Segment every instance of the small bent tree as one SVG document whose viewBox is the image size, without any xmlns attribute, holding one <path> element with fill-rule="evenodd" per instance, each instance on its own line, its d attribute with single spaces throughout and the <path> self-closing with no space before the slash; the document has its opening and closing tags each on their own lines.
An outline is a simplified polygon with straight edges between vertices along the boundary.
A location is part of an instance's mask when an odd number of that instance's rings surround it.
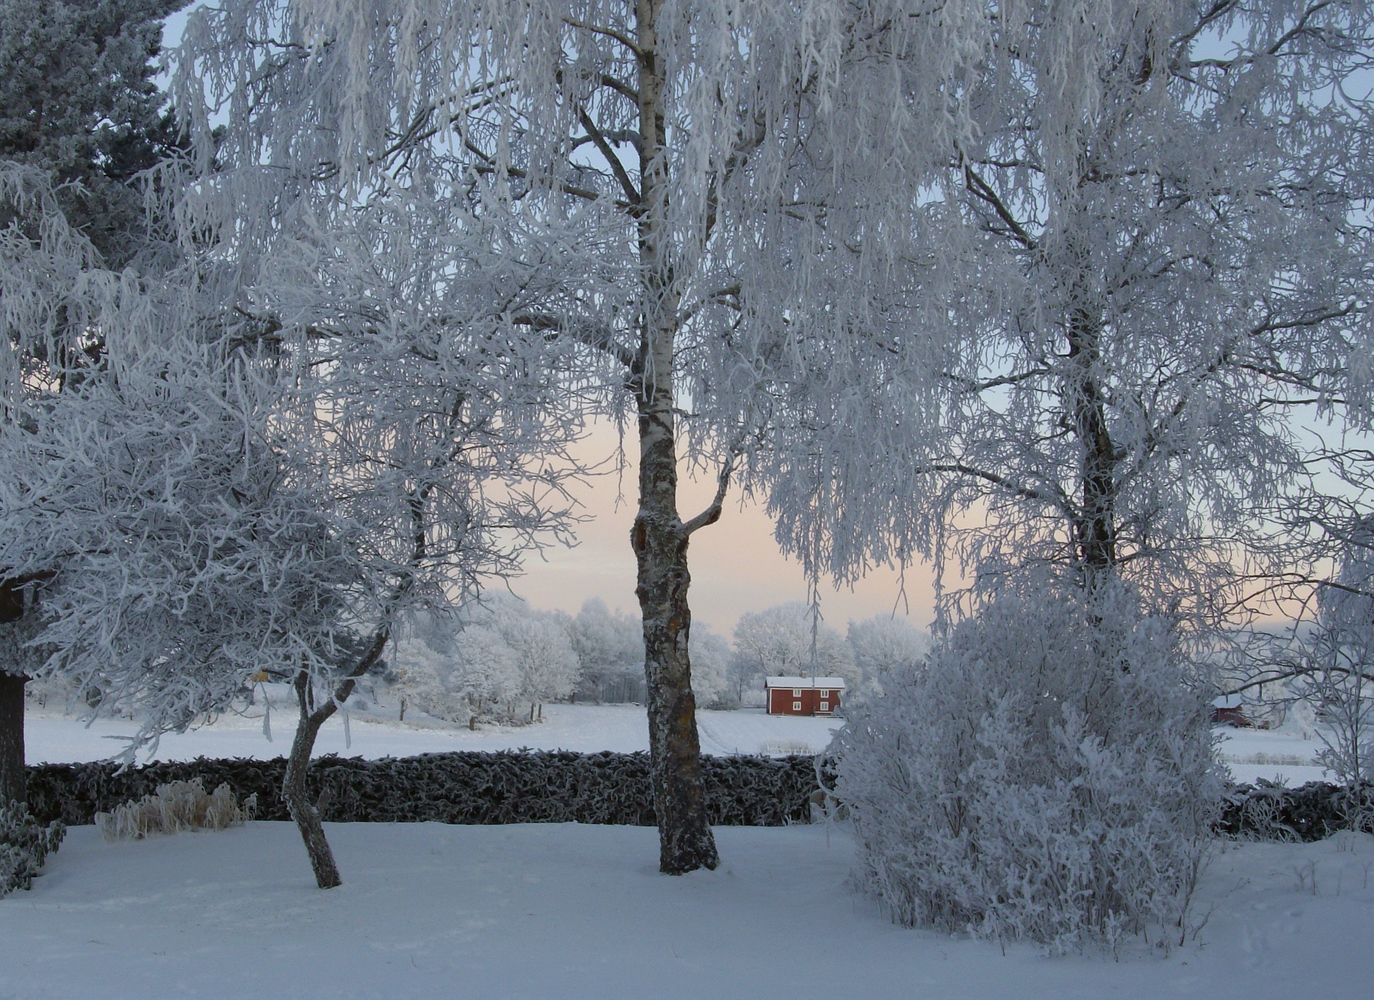
<svg viewBox="0 0 1374 1000">
<path fill-rule="evenodd" d="M 169 324 L 160 338 L 123 337 L 118 323 L 107 323 L 107 355 L 75 391 L 58 393 L 29 408 L 30 431 L 5 436 L 4 560 L 21 571 L 59 559 L 72 569 L 47 587 L 44 644 L 54 650 L 45 669 L 79 679 L 99 676 L 107 696 L 139 712 L 144 726 L 125 757 L 162 732 L 183 730 L 226 705 L 262 669 L 290 681 L 299 699 L 299 718 L 282 790 L 322 888 L 341 881 L 305 780 L 316 735 L 378 659 L 398 621 L 414 607 L 466 600 L 486 579 L 516 572 L 519 553 L 564 521 L 559 481 L 572 464 L 556 464 L 566 425 L 553 414 L 540 337 L 505 337 L 491 325 L 458 313 L 462 271 L 443 263 L 440 274 L 389 273 L 399 284 L 412 277 L 422 290 L 374 305 L 371 290 L 333 277 L 328 318 L 305 326 L 261 324 L 212 296 L 241 289 L 210 266 L 172 286 L 157 313 Z M 295 296 L 320 292 L 306 272 L 282 260 Z M 370 274 L 415 265 L 415 259 L 389 254 Z M 436 296 L 445 300 L 450 323 L 430 323 Z M 269 300 L 266 283 L 257 287 L 270 308 L 294 311 L 298 304 Z M 547 466 L 529 466 L 531 455 L 555 457 Z M 329 245 L 346 244 L 349 234 L 336 232 Z"/>
</svg>

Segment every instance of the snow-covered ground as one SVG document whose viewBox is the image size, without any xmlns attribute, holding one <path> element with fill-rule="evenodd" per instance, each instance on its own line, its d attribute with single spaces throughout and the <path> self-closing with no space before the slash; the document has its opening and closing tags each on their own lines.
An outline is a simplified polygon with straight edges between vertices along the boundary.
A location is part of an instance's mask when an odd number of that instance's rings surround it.
<svg viewBox="0 0 1374 1000">
<path fill-rule="evenodd" d="M 1296 723 L 1291 723 L 1272 731 L 1220 727 L 1222 758 L 1230 770 L 1234 779 L 1240 782 L 1252 782 L 1260 778 L 1295 786 L 1312 781 L 1333 780 L 1332 776 L 1316 762 L 1316 755 L 1323 745 L 1315 734 Z"/>
<path fill-rule="evenodd" d="M 475 731 L 423 718 L 399 724 L 395 709 L 351 713 L 347 725 L 337 716 L 323 726 L 315 752 L 374 758 L 456 750 L 553 749 L 632 752 L 649 749 L 645 709 L 635 705 L 545 705 L 543 722 L 520 727 L 484 726 Z M 733 711 L 700 711 L 697 717 L 703 752 L 710 754 L 813 753 L 823 750 L 842 721 L 836 718 L 767 716 L 761 709 Z M 271 758 L 287 753 L 296 718 L 282 695 L 270 714 L 271 743 L 265 737 L 261 704 L 242 715 L 224 715 L 210 725 L 182 734 L 163 737 L 153 757 L 163 760 L 191 759 L 197 756 Z M 59 711 L 31 706 L 26 718 L 26 753 L 29 763 L 95 760 L 117 753 L 138 727 L 131 721 L 99 720 L 88 728 Z"/>
<path fill-rule="evenodd" d="M 634 705 L 546 705 L 543 723 L 520 727 L 484 726 L 475 731 L 411 714 L 400 724 L 395 705 L 377 706 L 374 699 L 365 710 L 351 712 L 347 725 L 339 716 L 327 722 L 318 739 L 316 753 L 374 758 L 456 750 L 563 749 L 583 752 L 648 750 L 647 723 L 644 708 Z M 699 711 L 698 724 L 703 751 L 711 755 L 812 753 L 822 751 L 843 720 L 831 718 L 768 716 L 759 708 L 734 711 Z M 273 742 L 265 739 L 261 701 L 241 715 L 231 714 L 186 734 L 163 737 L 154 757 L 163 760 L 191 759 L 197 756 L 269 758 L 286 754 L 295 718 L 284 690 L 274 694 L 270 720 Z M 1321 743 L 1312 732 L 1294 724 L 1272 731 L 1221 727 L 1222 755 L 1236 780 L 1281 779 L 1292 785 L 1329 778 L 1314 760 Z M 100 720 L 88 728 L 56 709 L 30 705 L 26 720 L 26 754 L 30 763 L 94 760 L 115 754 L 138 727 L 125 720 Z"/>
<path fill-rule="evenodd" d="M 47 997 L 371 997 L 448 996 L 556 998 L 733 997 L 997 998 L 1320 997 L 1367 998 L 1374 978 L 1374 952 L 1366 940 L 1374 919 L 1374 836 L 1344 834 L 1314 845 L 1220 844 L 1193 906 L 1197 932 L 1166 953 L 1136 942 L 1118 960 L 1095 954 L 1048 959 L 1029 946 L 1007 947 L 895 927 L 849 883 L 854 844 L 840 827 L 718 828 L 722 868 L 673 880 L 656 873 L 657 838 L 654 829 L 568 825 L 463 827 L 428 824 L 327 824 L 346 884 L 327 893 L 316 889 L 294 826 L 259 822 L 237 830 L 104 844 L 92 827 L 74 828 L 32 891 L 0 901 L 0 1000 Z M 420 719 L 400 724 L 382 708 L 353 713 L 349 726 L 330 722 L 318 750 L 375 757 L 455 749 L 551 748 L 634 751 L 648 745 L 643 709 L 636 706 L 552 705 L 541 725 L 467 730 Z M 710 753 L 804 752 L 822 749 L 838 720 L 781 718 L 743 711 L 700 713 L 703 748 Z M 1319 741 L 1297 730 L 1223 730 L 1223 753 L 1240 779 L 1286 775 L 1294 784 L 1322 774 L 1311 762 Z M 264 739 L 261 708 L 162 742 L 157 757 L 274 756 L 284 751 L 293 719 L 283 705 L 272 712 L 275 743 Z M 110 754 L 135 726 L 115 719 L 86 728 L 59 712 L 34 707 L 26 723 L 30 761 L 95 759 Z"/>
<path fill-rule="evenodd" d="M 569 825 L 466 827 L 431 824 L 326 824 L 346 883 L 325 893 L 315 888 L 298 835 L 288 823 L 257 823 L 221 833 L 186 833 L 138 842 L 103 843 L 93 827 L 74 828 L 33 889 L 0 901 L 0 998 L 315 997 L 652 998 L 841 998 L 1140 998 L 1367 998 L 1374 978 L 1374 952 L 1367 937 L 1374 924 L 1374 837 L 1345 835 L 1314 845 L 1227 844 L 1213 861 L 1198 894 L 1194 917 L 1207 922 L 1168 955 L 1135 942 L 1118 960 L 1095 954 L 1050 959 L 1025 945 L 1007 947 L 896 927 L 847 883 L 854 849 L 845 832 L 823 827 L 719 828 L 722 867 L 674 879 L 656 873 L 657 836 L 653 829 Z"/>
</svg>

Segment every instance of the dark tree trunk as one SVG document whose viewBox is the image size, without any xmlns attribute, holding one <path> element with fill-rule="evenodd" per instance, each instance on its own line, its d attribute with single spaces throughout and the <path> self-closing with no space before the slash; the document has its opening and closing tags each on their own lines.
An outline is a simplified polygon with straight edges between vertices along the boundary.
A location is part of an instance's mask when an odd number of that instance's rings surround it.
<svg viewBox="0 0 1374 1000">
<path fill-rule="evenodd" d="M 299 705 L 298 722 L 283 781 L 283 797 L 303 839 L 319 888 L 326 889 L 340 885 L 342 880 L 323 829 L 322 814 L 326 799 L 323 795 L 317 804 L 309 801 L 306 779 L 315 741 L 322 725 L 351 694 L 359 678 L 376 663 L 389 637 L 389 631 L 384 629 L 377 632 L 367 648 L 334 691 L 330 700 L 315 707 L 313 682 L 305 669 L 298 671 L 293 684 Z"/>
<path fill-rule="evenodd" d="M 25 675 L 8 673 L 0 669 L 0 806 L 13 802 L 26 802 L 25 749 L 24 737 L 25 685 L 28 679 Z"/>
<path fill-rule="evenodd" d="M 323 829 L 319 806 L 309 800 L 306 783 L 308 769 L 317 735 L 322 724 L 333 712 L 335 707 L 333 701 L 314 709 L 311 682 L 308 674 L 302 670 L 297 676 L 295 684 L 299 707 L 299 718 L 283 781 L 283 797 L 303 839 L 319 888 L 326 889 L 341 885 L 341 878 Z"/>
<path fill-rule="evenodd" d="M 682 874 L 700 868 L 714 869 L 720 861 L 707 818 L 688 651 L 691 616 L 688 601 L 687 537 L 673 531 L 651 528 L 641 513 L 634 526 L 634 542 L 639 564 L 637 593 L 644 617 L 645 667 L 650 744 L 651 781 L 660 839 L 660 870 L 668 874 Z"/>
<path fill-rule="evenodd" d="M 0 648 L 0 806 L 13 802 L 26 802 L 25 743 L 24 721 L 25 707 L 25 686 L 29 678 L 12 665 L 18 662 L 18 648 Z M 0 624 L 12 625 L 22 619 L 26 609 L 26 603 L 23 582 L 11 579 L 0 582 Z M 7 629 L 6 644 L 18 645 L 19 640 L 12 629 Z"/>
<path fill-rule="evenodd" d="M 677 509 L 677 462 L 673 401 L 676 342 L 680 328 L 679 293 L 674 276 L 672 235 L 667 228 L 670 182 L 666 149 L 665 66 L 657 57 L 656 23 L 662 0 L 636 0 L 635 9 L 639 70 L 640 186 L 635 210 L 642 279 L 640 341 L 627 382 L 635 399 L 640 446 L 639 507 L 630 539 L 637 559 L 637 593 L 643 622 L 651 778 L 660 842 L 660 871 L 673 875 L 719 864 L 713 834 L 707 822 L 694 699 L 690 682 L 687 548 L 692 530 L 719 517 L 719 503 L 713 516 L 684 525 Z"/>
<path fill-rule="evenodd" d="M 1103 394 L 1095 376 L 1100 364 L 1100 333 L 1097 321 L 1085 311 L 1075 311 L 1070 321 L 1069 356 L 1073 377 L 1069 390 L 1069 411 L 1074 433 L 1084 450 L 1080 472 L 1081 507 L 1075 528 L 1080 560 L 1086 579 L 1090 585 L 1115 569 L 1117 562 L 1115 513 L 1116 483 L 1115 478 L 1116 450 L 1108 429 Z"/>
</svg>

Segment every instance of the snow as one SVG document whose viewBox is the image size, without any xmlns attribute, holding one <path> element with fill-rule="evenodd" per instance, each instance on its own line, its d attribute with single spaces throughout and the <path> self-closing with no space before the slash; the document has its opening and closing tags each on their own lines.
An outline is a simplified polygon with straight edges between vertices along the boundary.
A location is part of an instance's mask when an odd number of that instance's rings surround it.
<svg viewBox="0 0 1374 1000">
<path fill-rule="evenodd" d="M 374 758 L 460 750 L 561 749 L 583 752 L 648 752 L 648 730 L 645 709 L 637 705 L 545 705 L 543 723 L 526 726 L 483 726 L 474 731 L 407 713 L 407 723 L 398 723 L 394 703 L 384 708 L 350 715 L 347 738 L 343 720 L 336 716 L 325 723 L 316 743 L 316 755 L 333 754 Z M 697 717 L 703 752 L 714 755 L 816 753 L 823 749 L 843 720 L 837 718 L 770 716 L 759 710 L 699 711 Z M 152 759 L 185 760 L 199 756 L 268 759 L 286 754 L 296 719 L 284 691 L 274 693 L 270 722 L 274 742 L 264 739 L 261 705 L 242 715 L 225 715 L 210 725 L 182 734 L 163 737 Z M 99 720 L 88 728 L 62 713 L 30 706 L 26 719 L 26 753 L 29 763 L 97 760 L 117 752 L 122 746 L 117 737 L 132 737 L 138 726 L 129 720 Z"/>
<path fill-rule="evenodd" d="M 765 686 L 769 688 L 799 688 L 806 689 L 821 688 L 842 690 L 845 686 L 845 679 L 834 676 L 812 677 L 782 675 L 765 677 Z"/>
<path fill-rule="evenodd" d="M 540 825 L 465 827 L 434 824 L 325 824 L 345 881 L 339 890 L 318 891 L 294 826 L 257 821 L 235 830 L 105 844 L 93 827 L 74 827 L 31 891 L 0 901 L 0 998 L 193 996 L 401 997 L 463 994 L 488 998 L 773 997 L 1140 998 L 1201 996 L 1253 1000 L 1309 995 L 1335 999 L 1367 996 L 1374 956 L 1365 939 L 1374 921 L 1374 836 L 1343 834 L 1314 845 L 1219 843 L 1192 910 L 1200 929 L 1166 956 L 1134 941 L 1118 958 L 1094 954 L 1049 960 L 1031 946 L 990 944 L 897 927 L 851 885 L 854 845 L 842 827 L 717 828 L 722 868 L 674 879 L 657 874 L 657 834 L 652 828 Z M 321 751 L 385 757 L 448 749 L 544 748 L 638 750 L 648 741 L 644 710 L 637 706 L 548 705 L 543 725 L 465 730 L 422 720 L 399 725 L 392 707 L 371 705 L 351 718 L 352 749 L 345 751 L 342 724 L 332 720 L 321 737 Z M 699 712 L 703 748 L 712 753 L 823 746 L 840 721 L 738 712 Z M 294 717 L 279 704 L 271 714 L 276 743 L 263 739 L 261 715 L 226 717 L 193 733 L 164 740 L 157 757 L 272 756 L 284 749 Z M 87 729 L 59 713 L 31 706 L 27 726 L 29 760 L 90 760 L 112 751 L 108 736 L 131 734 L 135 723 L 108 719 Z M 1317 741 L 1295 731 L 1222 730 L 1228 757 L 1311 756 Z"/>
<path fill-rule="evenodd" d="M 323 726 L 315 753 L 374 758 L 459 750 L 562 749 L 584 752 L 608 750 L 620 752 L 648 751 L 646 711 L 639 705 L 551 704 L 544 706 L 544 722 L 528 726 L 481 726 L 476 732 L 408 711 L 406 723 L 398 723 L 394 700 L 385 696 L 381 705 L 374 698 L 365 699 L 369 709 L 351 711 L 346 737 L 344 720 L 336 716 Z M 698 726 L 703 752 L 716 755 L 814 753 L 824 750 L 842 718 L 768 715 L 758 708 L 732 711 L 698 711 Z M 271 743 L 263 735 L 262 705 L 254 705 L 241 715 L 230 714 L 189 733 L 163 737 L 152 760 L 187 760 L 199 756 L 268 759 L 286 754 L 296 718 L 285 686 L 272 692 Z M 1292 785 L 1332 778 L 1314 759 L 1322 744 L 1313 732 L 1293 723 L 1273 731 L 1219 727 L 1222 756 L 1236 781 L 1280 780 Z M 130 720 L 101 719 L 88 728 L 60 711 L 31 704 L 26 717 L 26 752 L 29 763 L 97 760 L 112 755 L 123 747 L 118 738 L 133 736 L 138 726 Z"/>
<path fill-rule="evenodd" d="M 1274 730 L 1222 727 L 1218 729 L 1222 739 L 1221 754 L 1235 781 L 1252 783 L 1261 778 L 1295 786 L 1314 781 L 1333 781 L 1334 777 L 1316 762 L 1316 755 L 1323 745 L 1314 732 L 1291 723 Z"/>
<path fill-rule="evenodd" d="M 1346 835 L 1313 845 L 1225 845 L 1202 881 L 1195 913 L 1208 921 L 1185 945 L 1164 957 L 1136 944 L 1117 961 L 1098 954 L 1050 960 L 1028 946 L 978 942 L 896 927 L 848 886 L 853 844 L 838 827 L 718 828 L 722 867 L 674 879 L 656 873 L 657 834 L 652 828 L 540 825 L 464 827 L 429 824 L 325 824 L 346 881 L 336 890 L 316 890 L 298 836 L 290 824 L 261 822 L 219 833 L 186 833 L 136 842 L 104 843 L 92 827 L 74 828 L 31 891 L 0 902 L 0 997 L 420 997 L 461 995 L 487 998 L 748 997 L 754 1000 L 815 997 L 1138 998 L 1206 996 L 1223 998 L 1366 997 L 1374 966 L 1366 935 L 1374 919 L 1374 837 Z"/>
</svg>

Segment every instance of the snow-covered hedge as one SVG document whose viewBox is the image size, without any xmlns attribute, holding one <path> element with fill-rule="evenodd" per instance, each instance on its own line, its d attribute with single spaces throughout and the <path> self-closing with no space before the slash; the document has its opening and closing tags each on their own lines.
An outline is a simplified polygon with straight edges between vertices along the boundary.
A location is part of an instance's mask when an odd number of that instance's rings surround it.
<svg viewBox="0 0 1374 1000">
<path fill-rule="evenodd" d="M 1098 597 L 1090 609 L 1076 595 L 1029 589 L 1024 594 L 1006 593 L 957 626 L 930 653 L 926 667 L 884 677 L 885 696 L 857 711 L 840 735 L 838 797 L 851 811 L 859 844 L 859 875 L 899 922 L 1004 939 L 1031 938 L 1058 953 L 1098 940 L 1110 946 L 1123 934 L 1169 928 L 1175 936 L 1211 836 L 1224 789 L 1200 685 L 1191 684 L 1168 625 L 1137 613 L 1129 595 L 1117 589 Z"/>
<path fill-rule="evenodd" d="M 1356 809 L 1349 789 L 1343 785 L 1315 782 L 1292 788 L 1264 781 L 1253 784 L 1241 784 L 1229 789 L 1216 829 L 1218 833 L 1243 839 L 1306 842 L 1317 841 L 1357 823 L 1364 832 L 1374 833 L 1374 783 L 1363 784 L 1363 808 Z"/>
<path fill-rule="evenodd" d="M 558 752 L 456 752 L 397 759 L 321 758 L 310 765 L 311 797 L 323 795 L 323 818 L 327 821 L 417 822 L 424 821 L 470 824 L 561 822 L 654 825 L 647 754 Z M 194 761 L 157 763 L 119 773 L 112 763 L 43 764 L 28 769 L 28 799 L 35 816 L 75 825 L 92 823 L 94 815 L 154 792 L 158 784 L 199 779 L 209 788 L 226 784 L 240 800 L 257 794 L 257 819 L 282 820 L 289 818 L 280 795 L 285 760 L 199 759 Z M 772 826 L 809 820 L 809 798 L 817 787 L 815 763 L 812 757 L 705 757 L 702 762 L 711 824 Z"/>
</svg>

